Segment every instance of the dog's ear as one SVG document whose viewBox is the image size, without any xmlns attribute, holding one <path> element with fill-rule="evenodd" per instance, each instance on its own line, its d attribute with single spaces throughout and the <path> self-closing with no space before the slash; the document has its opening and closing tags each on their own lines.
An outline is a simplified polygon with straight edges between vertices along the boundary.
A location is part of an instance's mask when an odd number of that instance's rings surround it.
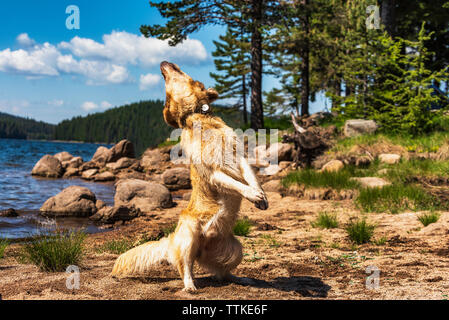
<svg viewBox="0 0 449 320">
<path fill-rule="evenodd" d="M 175 128 L 179 128 L 179 124 L 177 122 L 175 118 L 171 113 L 168 107 L 165 107 L 163 110 L 163 115 L 166 122 L 166 123 Z"/>
<path fill-rule="evenodd" d="M 207 91 L 208 102 L 211 103 L 217 99 L 218 99 L 219 95 L 217 91 L 216 90 L 212 88 L 208 88 Z"/>
</svg>

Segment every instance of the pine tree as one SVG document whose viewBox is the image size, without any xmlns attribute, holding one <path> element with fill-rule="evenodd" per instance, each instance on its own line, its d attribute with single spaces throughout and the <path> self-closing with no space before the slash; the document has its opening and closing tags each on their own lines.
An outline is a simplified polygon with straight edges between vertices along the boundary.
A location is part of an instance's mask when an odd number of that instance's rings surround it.
<svg viewBox="0 0 449 320">
<path fill-rule="evenodd" d="M 248 80 L 250 71 L 250 64 L 251 60 L 250 53 L 250 47 L 243 24 L 235 28 L 229 26 L 225 35 L 219 37 L 219 41 L 213 41 L 217 49 L 211 54 L 215 57 L 214 61 L 216 69 L 221 73 L 210 73 L 210 75 L 216 82 L 215 88 L 219 93 L 221 98 L 238 98 L 237 102 L 234 107 L 242 108 L 244 125 L 248 124 L 247 105 L 247 97 L 249 90 Z"/>
</svg>

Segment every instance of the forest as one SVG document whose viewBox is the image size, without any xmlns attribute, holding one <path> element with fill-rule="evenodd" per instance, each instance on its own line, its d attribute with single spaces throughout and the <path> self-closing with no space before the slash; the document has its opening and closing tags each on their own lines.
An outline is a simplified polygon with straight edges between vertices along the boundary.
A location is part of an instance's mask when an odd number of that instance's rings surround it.
<svg viewBox="0 0 449 320">
<path fill-rule="evenodd" d="M 383 130 L 414 135 L 428 132 L 434 128 L 436 120 L 442 113 L 434 110 L 447 105 L 449 52 L 449 2 L 445 0 L 425 0 L 421 1 L 393 0 L 215 0 L 208 1 L 182 0 L 171 2 L 150 2 L 151 6 L 157 8 L 167 22 L 162 25 L 143 25 L 140 30 L 144 35 L 167 40 L 174 46 L 180 43 L 190 35 L 209 25 L 222 25 L 227 30 L 215 43 L 216 48 L 213 53 L 216 71 L 211 74 L 222 97 L 235 99 L 235 105 L 242 109 L 244 119 L 253 129 L 263 128 L 265 115 L 295 112 L 298 117 L 310 114 L 310 105 L 321 93 L 331 101 L 329 111 L 336 112 L 342 119 L 353 118 L 372 119 L 381 124 Z M 267 92 L 262 92 L 262 79 L 269 74 L 276 76 L 280 84 Z"/>
<path fill-rule="evenodd" d="M 44 122 L 38 121 L 31 119 L 19 117 L 0 112 L 0 139 L 36 139 L 40 140 L 51 139 L 53 138 L 54 126 L 50 124 Z"/>
</svg>

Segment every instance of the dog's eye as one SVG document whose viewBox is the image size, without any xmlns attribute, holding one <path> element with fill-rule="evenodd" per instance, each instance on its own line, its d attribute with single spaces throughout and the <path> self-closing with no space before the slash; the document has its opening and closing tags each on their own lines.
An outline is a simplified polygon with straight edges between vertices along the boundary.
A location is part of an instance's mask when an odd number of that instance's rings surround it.
<svg viewBox="0 0 449 320">
<path fill-rule="evenodd" d="M 205 104 L 201 107 L 202 112 L 208 112 L 210 108 L 209 105 Z"/>
</svg>

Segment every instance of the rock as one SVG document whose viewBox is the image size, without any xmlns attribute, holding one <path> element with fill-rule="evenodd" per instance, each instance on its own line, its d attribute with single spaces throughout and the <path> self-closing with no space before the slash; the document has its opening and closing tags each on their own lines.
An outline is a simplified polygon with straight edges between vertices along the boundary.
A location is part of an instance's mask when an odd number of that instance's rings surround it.
<svg viewBox="0 0 449 320">
<path fill-rule="evenodd" d="M 291 161 L 280 161 L 279 164 L 280 169 L 283 170 L 291 166 L 294 163 Z"/>
<path fill-rule="evenodd" d="M 64 178 L 68 178 L 72 177 L 80 175 L 79 174 L 79 169 L 77 168 L 68 167 L 65 172 L 63 176 Z"/>
<path fill-rule="evenodd" d="M 32 171 L 32 175 L 40 176 L 50 178 L 58 178 L 62 176 L 63 172 L 64 171 L 60 161 L 56 158 L 53 156 L 49 155 L 45 155 L 37 162 Z"/>
<path fill-rule="evenodd" d="M 97 210 L 99 210 L 106 206 L 105 202 L 99 199 L 97 199 L 96 204 L 95 203 Z"/>
<path fill-rule="evenodd" d="M 162 180 L 166 187 L 171 190 L 187 189 L 191 189 L 190 170 L 186 168 L 173 168 L 165 171 L 162 175 Z"/>
<path fill-rule="evenodd" d="M 344 129 L 344 135 L 347 137 L 353 137 L 359 135 L 366 134 L 370 134 L 374 133 L 377 129 L 378 127 L 375 121 L 371 120 L 354 119 L 352 120 L 348 120 L 345 122 Z"/>
<path fill-rule="evenodd" d="M 11 209 L 4 210 L 0 210 L 0 217 L 17 217 L 19 215 L 16 211 L 15 209 L 9 208 Z"/>
<path fill-rule="evenodd" d="M 110 224 L 110 223 L 114 223 L 118 221 L 128 221 L 133 219 L 141 215 L 141 210 L 132 206 L 131 207 L 123 206 L 113 207 L 105 206 L 92 216 L 89 218 L 92 220 Z"/>
<path fill-rule="evenodd" d="M 58 159 L 61 163 L 66 161 L 70 161 L 73 157 L 74 158 L 71 154 L 65 151 L 61 152 L 60 152 L 54 155 L 54 157 Z"/>
<path fill-rule="evenodd" d="M 259 145 L 261 146 L 256 146 L 253 150 L 253 155 L 256 160 L 256 162 L 263 161 L 267 161 L 267 149 L 265 145 Z"/>
<path fill-rule="evenodd" d="M 174 204 L 170 192 L 164 185 L 153 182 L 134 179 L 125 179 L 118 182 L 116 186 L 116 193 L 114 199 L 116 207 L 121 205 L 128 206 L 135 205 L 135 207 L 140 209 L 143 213 L 149 212 L 157 208 L 169 208 L 175 205 Z"/>
<path fill-rule="evenodd" d="M 162 162 L 166 162 L 170 160 L 170 154 L 168 153 L 164 153 L 159 149 L 156 149 L 152 150 L 146 150 L 141 160 L 141 166 L 145 169 L 147 169 L 153 166 L 155 166 L 161 163 Z"/>
<path fill-rule="evenodd" d="M 266 192 L 280 192 L 283 188 L 283 187 L 280 180 L 270 180 L 262 185 L 262 189 Z"/>
<path fill-rule="evenodd" d="M 355 165 L 359 167 L 362 167 L 369 166 L 371 162 L 371 158 L 368 156 L 360 156 L 355 159 Z"/>
<path fill-rule="evenodd" d="M 79 168 L 80 171 L 86 171 L 92 169 L 99 169 L 99 164 L 93 161 L 89 161 L 82 164 Z"/>
<path fill-rule="evenodd" d="M 337 172 L 344 168 L 344 165 L 342 161 L 338 160 L 332 160 L 330 161 L 324 165 L 320 171 L 322 172 L 326 171 L 331 172 Z"/>
<path fill-rule="evenodd" d="M 73 157 L 67 164 L 67 168 L 79 168 L 81 167 L 83 163 L 83 159 L 80 157 Z"/>
<path fill-rule="evenodd" d="M 401 156 L 397 154 L 380 154 L 379 157 L 380 162 L 382 163 L 391 164 L 395 164 L 400 162 Z"/>
<path fill-rule="evenodd" d="M 94 176 L 98 173 L 98 169 L 91 169 L 84 171 L 81 176 L 82 178 L 86 180 L 90 180 L 94 179 Z"/>
<path fill-rule="evenodd" d="M 190 191 L 185 193 L 184 193 L 182 197 L 182 199 L 186 201 L 190 201 L 191 196 L 192 192 Z"/>
<path fill-rule="evenodd" d="M 130 141 L 125 139 L 121 141 L 112 147 L 109 152 L 109 158 L 108 156 L 106 163 L 115 162 L 120 159 L 125 157 L 130 158 L 135 158 L 135 153 L 133 143 Z"/>
<path fill-rule="evenodd" d="M 288 143 L 273 143 L 267 150 L 267 157 L 272 163 L 274 162 L 270 160 L 274 160 L 277 153 L 277 160 L 278 162 L 283 161 L 293 161 L 292 157 L 293 145 Z"/>
<path fill-rule="evenodd" d="M 267 175 L 274 175 L 278 173 L 282 169 L 276 164 L 272 164 L 267 167 L 263 168 L 260 170 L 260 174 Z"/>
<path fill-rule="evenodd" d="M 391 183 L 381 178 L 375 177 L 354 177 L 349 179 L 356 181 L 360 183 L 362 187 L 370 188 L 383 187 L 391 184 Z"/>
<path fill-rule="evenodd" d="M 107 163 L 111 156 L 111 150 L 103 146 L 101 146 L 97 148 L 97 149 L 91 160 L 91 162 L 97 163 L 99 164 L 103 164 L 103 165 Z"/>
<path fill-rule="evenodd" d="M 97 211 L 96 204 L 96 197 L 90 190 L 84 187 L 76 186 L 70 186 L 55 196 L 48 199 L 40 209 L 42 215 L 47 216 L 65 216 L 84 217 L 92 215 Z"/>
<path fill-rule="evenodd" d="M 115 162 L 108 163 L 106 166 L 108 168 L 113 170 L 117 170 L 121 169 L 128 168 L 138 163 L 138 160 L 125 157 L 124 157 Z"/>
<path fill-rule="evenodd" d="M 101 173 L 100 173 L 94 176 L 94 181 L 98 182 L 102 182 L 113 181 L 115 180 L 115 175 L 112 173 L 108 171 L 106 171 Z M 97 169 L 92 169 L 95 170 Z"/>
</svg>

